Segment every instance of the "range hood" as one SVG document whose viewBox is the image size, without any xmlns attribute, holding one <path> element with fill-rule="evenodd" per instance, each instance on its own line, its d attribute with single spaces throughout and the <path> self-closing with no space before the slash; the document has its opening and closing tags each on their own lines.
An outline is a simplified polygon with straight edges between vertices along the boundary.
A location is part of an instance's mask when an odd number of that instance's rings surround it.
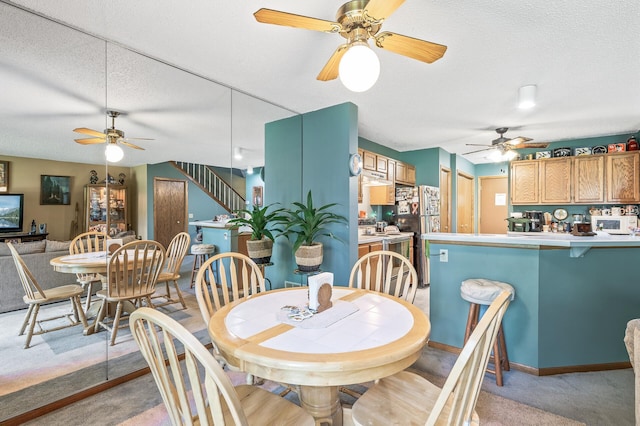
<svg viewBox="0 0 640 426">
<path fill-rule="evenodd" d="M 393 183 L 387 179 L 386 174 L 374 171 L 368 170 L 362 170 L 362 182 L 363 186 L 381 186 L 392 185 Z"/>
</svg>

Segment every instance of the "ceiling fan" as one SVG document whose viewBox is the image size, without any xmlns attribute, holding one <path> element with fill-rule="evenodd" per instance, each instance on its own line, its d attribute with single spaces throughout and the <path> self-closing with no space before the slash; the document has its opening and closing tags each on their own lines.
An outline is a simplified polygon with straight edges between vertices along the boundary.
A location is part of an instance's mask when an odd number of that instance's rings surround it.
<svg viewBox="0 0 640 426">
<path fill-rule="evenodd" d="M 128 147 L 140 150 L 144 150 L 144 148 L 127 141 L 130 140 L 154 140 L 149 138 L 125 138 L 124 132 L 115 128 L 115 118 L 119 116 L 121 112 L 110 110 L 106 112 L 112 118 L 112 126 L 101 132 L 87 128 L 76 128 L 72 131 L 94 137 L 91 138 L 75 139 L 75 142 L 86 145 L 91 144 L 98 144 L 102 143 L 117 144 L 119 143 Z"/>
<path fill-rule="evenodd" d="M 254 13 L 256 20 L 263 23 L 287 26 L 331 33 L 338 33 L 348 41 L 344 44 L 340 45 L 317 76 L 317 80 L 326 81 L 335 79 L 339 76 L 343 79 L 341 71 L 343 56 L 354 47 L 360 46 L 372 52 L 368 47 L 368 40 L 372 37 L 377 47 L 421 61 L 431 63 L 441 58 L 447 50 L 446 46 L 390 32 L 379 33 L 384 20 L 403 4 L 405 0 L 353 0 L 346 3 L 339 8 L 336 15 L 336 21 L 331 21 L 263 8 Z"/>
<path fill-rule="evenodd" d="M 465 153 L 464 155 L 470 154 L 492 149 L 496 149 L 503 153 L 512 149 L 533 148 L 546 148 L 550 143 L 533 143 L 531 138 L 519 136 L 515 138 L 508 138 L 503 135 L 508 131 L 507 127 L 496 128 L 495 130 L 500 136 L 492 141 L 491 145 L 477 144 L 465 144 L 468 146 L 482 146 L 489 147 Z"/>
</svg>

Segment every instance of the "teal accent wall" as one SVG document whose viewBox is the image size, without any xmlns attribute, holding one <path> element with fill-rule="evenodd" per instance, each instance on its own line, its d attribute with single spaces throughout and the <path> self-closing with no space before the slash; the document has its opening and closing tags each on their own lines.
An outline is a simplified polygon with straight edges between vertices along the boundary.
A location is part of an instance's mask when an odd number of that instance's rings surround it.
<svg viewBox="0 0 640 426">
<path fill-rule="evenodd" d="M 357 152 L 358 145 L 357 130 L 357 107 L 350 103 L 347 103 L 266 124 L 266 139 L 265 186 L 268 190 L 264 198 L 269 202 L 278 202 L 289 208 L 293 201 L 306 201 L 307 191 L 312 190 L 314 205 L 338 203 L 331 211 L 346 216 L 349 220 L 349 226 L 335 224 L 330 230 L 344 242 L 326 238 L 322 241 L 324 245 L 322 270 L 333 272 L 336 285 L 347 282 L 351 267 L 357 257 L 357 177 L 351 177 L 348 170 L 349 154 Z M 274 288 L 284 287 L 284 280 L 306 283 L 306 276 L 294 275 L 296 266 L 291 243 L 285 238 L 279 238 L 274 246 L 273 262 L 275 266 L 267 269 L 266 274 L 271 280 Z"/>
<path fill-rule="evenodd" d="M 430 148 L 421 150 L 409 151 L 401 153 L 400 160 L 407 163 L 412 164 L 416 167 L 416 185 L 427 185 L 439 187 L 440 160 L 441 150 L 440 148 Z"/>
<path fill-rule="evenodd" d="M 382 155 L 386 156 L 390 158 L 403 161 L 400 157 L 401 157 L 402 153 L 393 149 L 358 136 L 358 148 L 362 149 Z"/>
</svg>

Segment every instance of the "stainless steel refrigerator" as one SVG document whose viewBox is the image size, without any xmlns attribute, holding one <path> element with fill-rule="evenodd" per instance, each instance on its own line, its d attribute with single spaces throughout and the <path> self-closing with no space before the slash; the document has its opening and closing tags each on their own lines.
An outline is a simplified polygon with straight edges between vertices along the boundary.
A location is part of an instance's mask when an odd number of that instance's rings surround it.
<svg viewBox="0 0 640 426">
<path fill-rule="evenodd" d="M 429 260 L 426 254 L 424 242 L 420 237 L 423 233 L 440 232 L 440 191 L 438 187 L 422 185 L 417 187 L 396 187 L 396 203 L 395 222 L 401 231 L 414 233 L 414 257 L 413 262 L 418 273 L 420 286 L 425 286 L 429 284 Z"/>
</svg>

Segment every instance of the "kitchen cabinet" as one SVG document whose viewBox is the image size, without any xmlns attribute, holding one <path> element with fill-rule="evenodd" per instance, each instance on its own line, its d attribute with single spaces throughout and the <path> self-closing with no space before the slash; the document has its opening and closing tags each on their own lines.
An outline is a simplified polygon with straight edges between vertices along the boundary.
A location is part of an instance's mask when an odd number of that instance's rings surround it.
<svg viewBox="0 0 640 426">
<path fill-rule="evenodd" d="M 633 151 L 635 152 L 617 153 L 607 155 L 606 160 L 606 201 L 613 203 L 636 203 L 640 202 L 640 174 L 639 151 Z"/>
<path fill-rule="evenodd" d="M 416 179 L 415 166 L 397 161 L 395 169 L 395 178 L 397 183 L 409 185 L 415 185 Z"/>
<path fill-rule="evenodd" d="M 383 246 L 382 242 L 376 242 L 372 243 L 364 243 L 358 245 L 358 259 L 369 253 L 374 251 L 378 251 L 383 250 Z M 374 281 L 377 267 L 377 260 L 373 259 L 372 258 L 371 267 L 372 281 Z M 371 281 L 368 283 L 364 283 L 363 287 L 367 289 L 372 289 L 375 287 Z"/>
<path fill-rule="evenodd" d="M 363 163 L 363 169 L 368 170 L 377 171 L 377 156 L 375 153 L 367 151 L 363 151 L 362 157 Z"/>
<path fill-rule="evenodd" d="M 369 187 L 370 201 L 370 205 L 395 205 L 395 185 L 389 184 L 390 185 L 372 186 Z"/>
<path fill-rule="evenodd" d="M 533 160 L 529 161 L 522 161 L 512 162 L 511 165 L 510 191 L 512 204 L 536 204 L 540 203 L 539 183 L 539 160 Z"/>
<path fill-rule="evenodd" d="M 127 188 L 121 185 L 89 184 L 85 186 L 84 196 L 85 224 L 85 231 L 95 231 L 104 232 L 112 236 L 128 230 L 128 217 Z"/>
<path fill-rule="evenodd" d="M 387 157 L 379 156 L 380 155 L 376 156 L 376 171 L 386 174 L 387 174 L 388 168 L 388 161 Z"/>
<path fill-rule="evenodd" d="M 572 157 L 562 157 L 543 161 L 539 163 L 540 183 L 540 203 L 545 204 L 566 204 L 571 202 L 571 183 L 572 161 Z"/>
<path fill-rule="evenodd" d="M 407 184 L 411 185 L 415 185 L 416 183 L 416 170 L 414 165 L 406 164 L 406 180 Z"/>
<path fill-rule="evenodd" d="M 601 155 L 585 155 L 575 157 L 573 161 L 573 202 L 578 203 L 601 203 L 605 202 L 605 182 L 604 177 L 605 161 L 605 156 Z"/>
</svg>

